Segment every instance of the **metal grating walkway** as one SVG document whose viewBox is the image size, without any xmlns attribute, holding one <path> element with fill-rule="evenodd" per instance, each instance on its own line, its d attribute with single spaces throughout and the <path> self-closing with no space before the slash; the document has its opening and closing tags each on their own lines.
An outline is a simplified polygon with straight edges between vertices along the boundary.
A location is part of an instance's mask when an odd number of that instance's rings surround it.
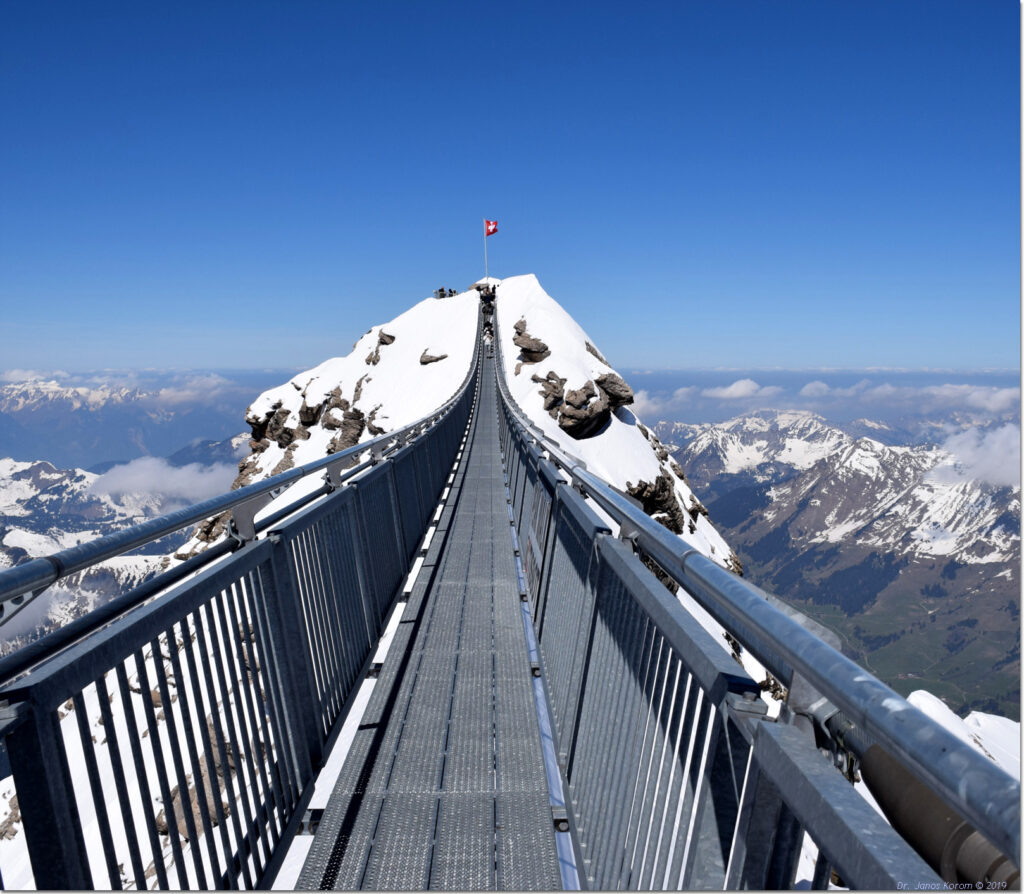
<svg viewBox="0 0 1024 894">
<path fill-rule="evenodd" d="M 491 358 L 484 359 L 477 407 L 451 492 L 368 705 L 298 881 L 301 889 L 371 889 L 550 890 L 562 887 L 520 602 L 497 430 L 497 406 Z"/>
</svg>

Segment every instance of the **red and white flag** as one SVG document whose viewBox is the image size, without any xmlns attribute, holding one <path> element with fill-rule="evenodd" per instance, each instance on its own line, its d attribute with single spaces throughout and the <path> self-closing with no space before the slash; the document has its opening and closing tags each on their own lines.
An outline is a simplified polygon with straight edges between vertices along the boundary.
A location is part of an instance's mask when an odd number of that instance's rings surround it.
<svg viewBox="0 0 1024 894">
<path fill-rule="evenodd" d="M 496 220 L 485 220 L 485 236 L 491 235 L 497 232 L 498 225 Z"/>
</svg>

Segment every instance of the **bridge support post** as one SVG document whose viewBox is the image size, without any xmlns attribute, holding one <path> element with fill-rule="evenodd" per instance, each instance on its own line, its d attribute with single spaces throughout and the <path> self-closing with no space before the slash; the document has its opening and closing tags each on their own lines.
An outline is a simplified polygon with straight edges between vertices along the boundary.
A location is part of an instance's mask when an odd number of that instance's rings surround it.
<svg viewBox="0 0 1024 894">
<path fill-rule="evenodd" d="M 751 755 L 743 790 L 725 884 L 727 890 L 761 890 L 791 887 L 795 870 L 796 851 L 793 839 L 799 837 L 799 826 L 792 814 L 787 808 L 776 786 L 761 773 L 756 755 Z"/>
<path fill-rule="evenodd" d="M 681 881 L 684 888 L 722 888 L 725 884 L 727 867 L 737 825 L 742 789 L 750 751 L 750 742 L 740 724 L 761 722 L 766 707 L 760 701 L 746 698 L 740 692 L 728 692 L 715 712 L 706 754 L 707 768 L 696 796 L 697 800 L 691 835 L 693 840 Z"/>
<path fill-rule="evenodd" d="M 12 770 L 19 795 L 19 802 L 35 883 L 38 890 L 90 889 L 94 887 L 66 754 L 56 713 L 33 706 L 28 710 L 23 722 L 7 736 L 7 744 Z"/>
</svg>

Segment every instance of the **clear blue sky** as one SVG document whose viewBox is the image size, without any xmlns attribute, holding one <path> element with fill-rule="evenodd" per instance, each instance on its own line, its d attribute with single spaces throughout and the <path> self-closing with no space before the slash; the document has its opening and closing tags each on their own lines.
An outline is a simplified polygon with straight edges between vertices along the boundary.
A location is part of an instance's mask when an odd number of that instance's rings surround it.
<svg viewBox="0 0 1024 894">
<path fill-rule="evenodd" d="M 488 241 L 492 276 L 534 272 L 619 367 L 848 366 L 1012 367 L 1019 366 L 1020 7 L 1016 0 L 606 3 L 286 2 L 117 3 L 4 0 L 0 11 L 0 368 L 308 366 L 348 351 L 356 337 L 443 285 L 462 288 L 483 273 L 482 216 L 499 219 L 500 231 Z"/>
</svg>

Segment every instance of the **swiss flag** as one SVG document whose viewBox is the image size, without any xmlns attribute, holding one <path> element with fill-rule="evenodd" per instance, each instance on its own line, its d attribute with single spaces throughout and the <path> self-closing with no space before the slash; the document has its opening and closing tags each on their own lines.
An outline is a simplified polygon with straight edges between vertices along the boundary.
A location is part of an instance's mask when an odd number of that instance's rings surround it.
<svg viewBox="0 0 1024 894">
<path fill-rule="evenodd" d="M 493 234 L 497 232 L 498 225 L 497 221 L 487 220 L 485 218 L 485 235 L 488 236 Z"/>
</svg>

